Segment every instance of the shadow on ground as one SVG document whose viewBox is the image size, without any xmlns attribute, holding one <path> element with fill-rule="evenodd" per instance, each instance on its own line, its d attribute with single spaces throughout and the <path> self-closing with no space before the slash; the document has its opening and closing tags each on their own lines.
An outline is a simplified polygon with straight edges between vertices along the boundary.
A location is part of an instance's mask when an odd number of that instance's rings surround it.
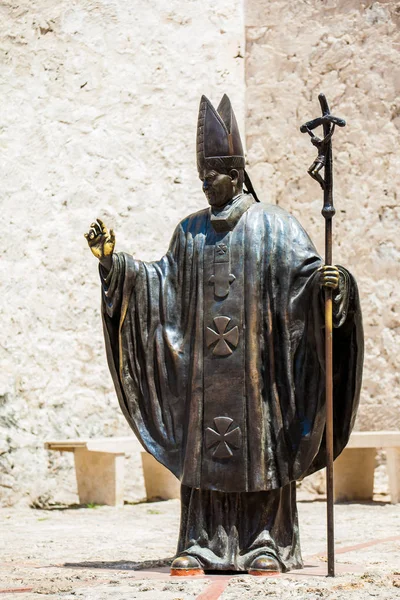
<svg viewBox="0 0 400 600">
<path fill-rule="evenodd" d="M 87 561 L 74 563 L 72 562 L 65 563 L 62 565 L 66 568 L 77 568 L 115 570 L 134 570 L 132 571 L 148 570 L 160 568 L 170 567 L 174 557 L 169 557 L 163 559 L 143 561 L 139 562 L 129 561 L 114 561 L 110 562 L 102 561 Z"/>
<path fill-rule="evenodd" d="M 35 510 L 52 511 L 65 511 L 69 510 L 90 509 L 96 509 L 105 506 L 100 504 L 93 503 L 83 504 L 78 503 L 66 504 L 53 504 L 39 503 L 33 502 L 29 507 Z M 141 504 L 152 504 L 160 502 L 166 499 L 156 497 L 151 499 L 140 499 L 136 501 L 124 501 L 124 506 L 135 506 Z"/>
<path fill-rule="evenodd" d="M 79 503 L 64 505 L 54 504 L 50 504 L 36 505 L 34 502 L 30 507 L 30 508 L 41 511 L 41 510 L 50 512 L 55 511 L 64 511 L 84 509 L 94 509 L 101 505 L 93 504 L 77 504 Z"/>
<path fill-rule="evenodd" d="M 390 499 L 386 500 L 341 500 L 335 501 L 335 505 L 354 505 L 377 506 L 385 506 L 391 504 Z M 297 500 L 297 504 L 305 504 L 326 503 L 326 497 L 317 498 L 305 499 L 302 498 Z"/>
</svg>

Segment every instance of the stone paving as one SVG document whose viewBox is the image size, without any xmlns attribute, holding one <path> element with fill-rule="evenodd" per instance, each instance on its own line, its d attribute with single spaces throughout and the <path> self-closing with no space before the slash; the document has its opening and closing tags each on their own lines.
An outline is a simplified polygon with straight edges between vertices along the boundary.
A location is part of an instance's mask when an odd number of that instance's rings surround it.
<svg viewBox="0 0 400 600">
<path fill-rule="evenodd" d="M 168 573 L 168 565 L 174 553 L 179 521 L 179 501 L 126 505 L 122 508 L 102 507 L 56 507 L 45 510 L 14 508 L 0 510 L 1 534 L 0 597 L 12 600 L 77 600 L 249 600 L 270 597 L 282 599 L 315 600 L 364 600 L 371 597 L 387 600 L 400 599 L 400 506 L 381 502 L 358 504 L 341 504 L 336 506 L 336 543 L 337 575 L 334 579 L 326 577 L 325 538 L 325 503 L 321 501 L 299 501 L 299 511 L 303 554 L 306 566 L 304 570 L 273 578 L 256 578 L 245 574 L 212 575 L 196 578 L 171 578 Z"/>
</svg>

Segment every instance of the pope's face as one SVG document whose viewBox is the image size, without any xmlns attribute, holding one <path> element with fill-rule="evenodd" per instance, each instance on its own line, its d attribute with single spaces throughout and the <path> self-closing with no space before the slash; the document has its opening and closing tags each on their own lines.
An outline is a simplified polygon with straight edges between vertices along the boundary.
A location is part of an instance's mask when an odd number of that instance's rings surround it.
<svg viewBox="0 0 400 600">
<path fill-rule="evenodd" d="M 211 170 L 204 173 L 203 184 L 203 190 L 207 198 L 209 204 L 213 207 L 222 207 L 232 199 L 234 195 L 234 186 L 233 181 L 230 175 L 218 173 L 216 170 Z"/>
</svg>

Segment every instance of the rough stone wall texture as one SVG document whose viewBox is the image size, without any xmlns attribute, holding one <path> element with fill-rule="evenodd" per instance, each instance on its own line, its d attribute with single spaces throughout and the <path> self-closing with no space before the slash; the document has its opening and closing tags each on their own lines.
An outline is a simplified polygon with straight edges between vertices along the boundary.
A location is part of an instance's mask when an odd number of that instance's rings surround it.
<svg viewBox="0 0 400 600">
<path fill-rule="evenodd" d="M 87 249 L 82 233 L 97 215 L 117 231 L 117 248 L 151 261 L 164 253 L 175 225 L 183 215 L 205 206 L 195 168 L 195 128 L 199 95 L 204 92 L 216 103 L 223 92 L 229 92 L 241 124 L 244 117 L 244 20 L 247 26 L 247 140 L 250 171 L 264 201 L 279 203 L 299 217 L 322 253 L 323 234 L 318 187 L 305 173 L 315 155 L 306 137 L 299 134 L 298 125 L 318 112 L 317 93 L 323 89 L 337 114 L 348 119 L 348 127 L 335 136 L 336 183 L 335 260 L 350 267 L 359 281 L 365 317 L 367 352 L 362 402 L 358 424 L 360 428 L 390 428 L 400 426 L 397 349 L 399 331 L 398 240 L 395 235 L 400 219 L 396 190 L 398 179 L 398 129 L 400 125 L 398 47 L 399 5 L 394 2 L 362 4 L 354 1 L 301 2 L 246 0 L 245 20 L 240 0 L 148 2 L 98 1 L 0 0 L 0 148 L 2 217 L 0 331 L 0 503 L 77 501 L 71 456 L 44 452 L 43 441 L 54 438 L 120 435 L 130 433 L 119 411 L 105 360 L 100 320 L 96 262 Z M 130 500 L 144 495 L 136 456 L 131 458 Z"/>
<path fill-rule="evenodd" d="M 332 113 L 347 119 L 347 127 L 336 131 L 334 140 L 336 216 L 334 220 L 334 262 L 347 266 L 356 275 L 362 300 L 366 340 L 365 370 L 361 404 L 356 426 L 360 429 L 391 429 L 400 427 L 399 349 L 400 333 L 400 290 L 398 269 L 400 260 L 400 207 L 398 197 L 400 186 L 400 99 L 399 33 L 400 4 L 395 2 L 360 2 L 353 0 L 298 1 L 278 0 L 274 2 L 246 1 L 246 60 L 247 108 L 246 123 L 249 170 L 263 200 L 277 203 L 297 216 L 309 233 L 320 252 L 324 252 L 324 225 L 320 212 L 322 205 L 320 188 L 305 172 L 316 156 L 308 136 L 300 134 L 299 125 L 319 114 L 318 92 L 324 91 L 331 105 Z"/>
<path fill-rule="evenodd" d="M 0 148 L 2 217 L 0 331 L 0 503 L 77 501 L 71 454 L 62 456 L 42 450 L 44 440 L 130 434 L 119 409 L 106 363 L 99 310 L 100 296 L 96 261 L 92 256 L 82 235 L 97 215 L 116 230 L 117 250 L 124 250 L 148 261 L 164 255 L 176 223 L 184 216 L 206 205 L 196 172 L 195 139 L 198 104 L 202 92 L 217 103 L 224 92 L 229 92 L 241 123 L 244 116 L 244 20 L 240 0 L 200 1 L 190 0 L 150 1 L 101 0 L 97 1 L 0 0 Z M 129 487 L 130 500 L 143 494 L 136 458 L 130 466 L 134 484 Z"/>
</svg>

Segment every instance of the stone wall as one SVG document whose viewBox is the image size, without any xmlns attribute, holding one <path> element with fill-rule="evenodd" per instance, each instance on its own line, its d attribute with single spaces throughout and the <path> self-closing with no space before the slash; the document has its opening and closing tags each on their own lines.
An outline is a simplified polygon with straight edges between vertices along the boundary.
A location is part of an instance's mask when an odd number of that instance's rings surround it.
<svg viewBox="0 0 400 600">
<path fill-rule="evenodd" d="M 322 253 L 323 243 L 320 191 L 305 173 L 315 154 L 307 138 L 299 133 L 299 124 L 318 113 L 317 93 L 324 90 L 335 113 L 346 118 L 349 125 L 335 134 L 336 204 L 334 258 L 354 271 L 360 285 L 367 337 L 366 366 L 358 428 L 391 428 L 400 426 L 399 367 L 397 360 L 400 291 L 398 286 L 399 242 L 394 235 L 399 226 L 400 210 L 397 198 L 399 127 L 398 6 L 394 2 L 362 4 L 352 1 L 301 2 L 247 0 L 244 18 L 241 2 L 180 0 L 130 3 L 119 0 L 89 1 L 5 0 L 0 3 L 0 83 L 1 87 L 0 144 L 2 223 L 0 370 L 0 503 L 77 502 L 71 455 L 60 456 L 43 451 L 44 440 L 130 434 L 120 413 L 105 360 L 99 310 L 100 295 L 95 262 L 82 235 L 97 215 L 116 230 L 118 248 L 150 261 L 164 254 L 176 222 L 184 215 L 205 206 L 195 167 L 195 130 L 199 97 L 204 92 L 215 103 L 225 91 L 231 96 L 241 126 L 244 119 L 244 22 L 246 26 L 247 136 L 249 170 L 263 200 L 283 205 L 301 220 Z M 144 495 L 136 457 L 131 459 L 130 500 Z"/>
<path fill-rule="evenodd" d="M 198 102 L 203 92 L 217 103 L 224 92 L 230 94 L 241 124 L 244 116 L 244 35 L 241 0 L 215 2 L 188 0 L 126 2 L 122 0 L 77 0 L 21 0 L 17 3 L 6 0 L 0 3 L 0 77 L 1 93 L 0 128 L 1 195 L 2 217 L 0 389 L 0 503 L 77 502 L 71 454 L 62 456 L 42 450 L 44 440 L 130 433 L 119 409 L 106 364 L 99 308 L 100 294 L 96 263 L 82 235 L 98 215 L 116 230 L 117 250 L 124 250 L 149 261 L 165 254 L 174 226 L 184 215 L 204 207 L 205 202 L 196 172 L 195 141 Z M 144 494 L 137 473 L 131 477 L 130 499 Z"/>
<path fill-rule="evenodd" d="M 320 212 L 322 206 L 320 186 L 309 178 L 306 171 L 316 155 L 307 135 L 300 134 L 299 125 L 319 114 L 318 92 L 323 91 L 329 100 L 333 113 L 347 119 L 347 127 L 336 131 L 334 141 L 335 177 L 334 262 L 347 266 L 356 275 L 362 301 L 366 339 L 366 353 L 363 389 L 357 425 L 358 429 L 391 429 L 400 427 L 400 367 L 399 358 L 400 326 L 400 291 L 398 270 L 400 262 L 400 208 L 398 196 L 400 185 L 400 96 L 399 37 L 400 5 L 394 2 L 359 2 L 355 0 L 333 0 L 304 2 L 246 0 L 246 62 L 247 108 L 246 123 L 249 170 L 263 200 L 277 203 L 297 216 L 311 236 L 320 252 L 324 251 L 324 224 Z"/>
</svg>

